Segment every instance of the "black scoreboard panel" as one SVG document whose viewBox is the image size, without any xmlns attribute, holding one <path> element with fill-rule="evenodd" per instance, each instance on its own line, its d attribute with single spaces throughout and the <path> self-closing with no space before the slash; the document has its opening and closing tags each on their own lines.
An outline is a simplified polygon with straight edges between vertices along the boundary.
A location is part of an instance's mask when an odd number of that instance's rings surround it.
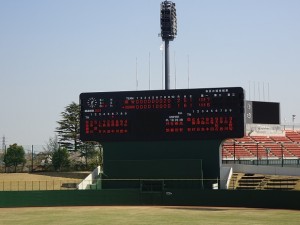
<svg viewBox="0 0 300 225">
<path fill-rule="evenodd" d="M 254 101 L 252 102 L 253 114 L 253 123 L 260 124 L 280 124 L 280 104 L 275 102 L 264 102 Z"/>
<path fill-rule="evenodd" d="M 117 141 L 148 141 L 171 140 L 194 140 L 215 139 L 236 138 L 244 136 L 244 92 L 242 88 L 238 87 L 232 88 L 187 89 L 167 90 L 141 91 L 109 92 L 85 93 L 80 94 L 80 104 L 81 108 L 80 123 L 80 137 L 82 141 L 114 142 Z"/>
</svg>

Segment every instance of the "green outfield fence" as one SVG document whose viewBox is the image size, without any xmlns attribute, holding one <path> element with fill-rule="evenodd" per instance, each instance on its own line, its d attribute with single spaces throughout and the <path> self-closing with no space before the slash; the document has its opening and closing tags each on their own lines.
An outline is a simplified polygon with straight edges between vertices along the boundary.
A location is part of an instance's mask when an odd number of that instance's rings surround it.
<svg viewBox="0 0 300 225">
<path fill-rule="evenodd" d="M 0 207 L 25 207 L 80 206 L 106 206 L 110 205 L 129 206 L 155 205 L 172 206 L 203 206 L 226 207 L 241 207 L 264 208 L 295 209 L 300 210 L 300 192 L 290 191 L 255 191 L 251 190 L 245 191 L 239 190 L 235 191 L 223 190 L 189 190 L 169 189 L 159 192 L 143 192 L 140 190 L 127 190 L 122 189 L 118 190 L 102 190 L 98 191 L 92 190 L 79 191 L 81 190 L 63 191 L 20 191 L 16 192 L 10 191 L 4 191 L 0 192 Z"/>
<path fill-rule="evenodd" d="M 283 185 L 283 190 L 265 190 L 261 189 L 253 190 L 239 190 L 235 189 L 225 190 L 221 190 L 213 189 L 220 180 L 214 179 L 210 180 L 194 179 L 101 179 L 90 181 L 84 190 L 78 190 L 79 185 L 83 182 L 71 180 L 31 181 L 0 181 L 0 207 L 31 207 L 54 206 L 94 206 L 117 205 L 137 206 L 148 205 L 183 206 L 214 206 L 268 208 L 295 209 L 300 209 L 300 191 L 285 190 Z M 202 188 L 204 182 L 208 182 L 212 184 L 211 189 Z M 110 185 L 117 188 L 108 188 Z"/>
</svg>

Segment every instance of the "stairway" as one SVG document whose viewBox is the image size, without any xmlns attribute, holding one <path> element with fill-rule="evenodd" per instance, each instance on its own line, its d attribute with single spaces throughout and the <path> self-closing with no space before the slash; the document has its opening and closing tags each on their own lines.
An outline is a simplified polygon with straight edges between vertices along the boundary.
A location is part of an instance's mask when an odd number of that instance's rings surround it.
<svg viewBox="0 0 300 225">
<path fill-rule="evenodd" d="M 264 188 L 266 190 L 294 190 L 296 185 L 299 180 L 300 179 L 289 177 L 280 177 L 276 178 L 270 178 L 266 184 Z"/>
<path fill-rule="evenodd" d="M 237 173 L 233 173 L 230 179 L 230 180 L 229 184 L 228 189 L 231 190 L 235 189 L 238 184 L 238 179 L 239 179 L 241 175 Z"/>
<path fill-rule="evenodd" d="M 238 185 L 236 188 L 236 189 L 241 190 L 261 190 L 262 188 L 262 184 L 265 178 L 267 178 L 263 175 L 249 174 L 244 174 L 238 181 Z"/>
</svg>

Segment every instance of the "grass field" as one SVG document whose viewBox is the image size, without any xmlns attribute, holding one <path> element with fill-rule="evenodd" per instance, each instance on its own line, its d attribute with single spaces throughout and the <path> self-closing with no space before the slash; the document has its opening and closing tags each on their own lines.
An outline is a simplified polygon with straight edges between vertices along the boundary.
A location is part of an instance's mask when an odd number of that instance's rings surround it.
<svg viewBox="0 0 300 225">
<path fill-rule="evenodd" d="M 231 225 L 235 224 L 242 225 L 298 225 L 300 220 L 300 215 L 299 211 L 293 210 L 254 209 L 242 208 L 198 207 L 164 207 L 154 206 L 150 207 L 112 206 L 102 206 L 96 207 L 53 207 L 31 208 L 0 208 L 0 225 L 14 225 L 18 224 L 27 225 L 91 225 L 99 224 L 112 225 L 144 225 L 148 224 L 155 225 L 189 225 L 193 224 L 218 225 Z"/>
<path fill-rule="evenodd" d="M 63 184 L 72 183 L 79 183 L 91 172 L 46 172 L 44 173 L 0 173 L 0 191 L 11 191 L 34 190 L 60 190 L 64 189 Z"/>
<path fill-rule="evenodd" d="M 18 180 L 19 181 L 38 180 L 45 180 L 64 179 L 64 180 L 71 179 L 83 179 L 91 172 L 39 172 L 37 173 L 0 173 L 0 181 L 4 180 L 7 181 L 14 181 Z"/>
<path fill-rule="evenodd" d="M 294 210 L 258 209 L 245 208 L 211 207 L 188 207 L 174 206 L 170 207 L 162 206 L 94 206 L 90 207 L 43 207 L 11 208 L 0 208 L 0 225 L 93 225 L 97 224 L 114 225 L 171 225 L 191 225 L 195 224 L 206 225 L 270 225 L 296 225 L 300 224 L 300 211 Z M 2 188 L 19 189 L 26 188 L 45 188 L 50 190 L 57 187 L 53 185 L 58 182 L 57 188 L 61 189 L 61 182 L 73 182 L 81 180 L 87 176 L 89 172 L 81 173 L 38 173 L 28 174 L 24 173 L 8 174 L 0 174 L 0 192 Z M 39 182 L 39 186 L 30 186 L 30 183 L 35 184 L 35 182 Z M 52 184 L 48 187 L 47 188 L 47 184 Z"/>
</svg>

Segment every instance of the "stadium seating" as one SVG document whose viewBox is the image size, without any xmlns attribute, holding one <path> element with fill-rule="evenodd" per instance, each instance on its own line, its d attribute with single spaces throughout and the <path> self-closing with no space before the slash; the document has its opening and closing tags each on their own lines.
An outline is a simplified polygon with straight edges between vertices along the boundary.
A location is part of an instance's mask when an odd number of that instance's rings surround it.
<svg viewBox="0 0 300 225">
<path fill-rule="evenodd" d="M 285 143 L 284 146 L 292 155 L 299 158 L 300 156 L 300 145 L 295 143 Z"/>
<path fill-rule="evenodd" d="M 255 158 L 259 158 L 259 159 L 263 158 L 267 158 L 267 155 L 266 150 L 262 145 L 258 144 L 249 144 L 245 146 L 253 155 Z"/>
<path fill-rule="evenodd" d="M 234 145 L 230 144 L 232 145 L 223 145 L 223 152 L 225 152 L 229 153 L 227 157 L 231 157 L 233 158 L 235 154 L 235 157 L 237 159 L 248 158 L 252 158 L 255 156 L 248 151 L 247 150 L 243 145 Z"/>
<path fill-rule="evenodd" d="M 251 138 L 256 142 L 273 142 L 273 141 L 270 137 L 266 136 L 252 136 Z"/>
<path fill-rule="evenodd" d="M 292 143 L 293 141 L 287 137 L 285 136 L 270 136 L 271 139 L 275 142 L 279 142 Z"/>
<path fill-rule="evenodd" d="M 289 138 L 292 142 L 296 142 L 300 143 L 300 135 L 299 131 L 290 131 L 292 130 L 288 131 L 287 129 L 286 133 L 286 137 Z"/>
<path fill-rule="evenodd" d="M 267 159 L 265 158 L 274 159 L 279 159 L 283 156 L 285 160 L 286 159 L 300 159 L 300 131 L 286 130 L 285 132 L 285 136 L 245 136 L 241 138 L 229 139 L 225 141 L 222 147 L 222 155 L 223 159 L 234 158 L 234 153 L 236 159 Z"/>
</svg>

